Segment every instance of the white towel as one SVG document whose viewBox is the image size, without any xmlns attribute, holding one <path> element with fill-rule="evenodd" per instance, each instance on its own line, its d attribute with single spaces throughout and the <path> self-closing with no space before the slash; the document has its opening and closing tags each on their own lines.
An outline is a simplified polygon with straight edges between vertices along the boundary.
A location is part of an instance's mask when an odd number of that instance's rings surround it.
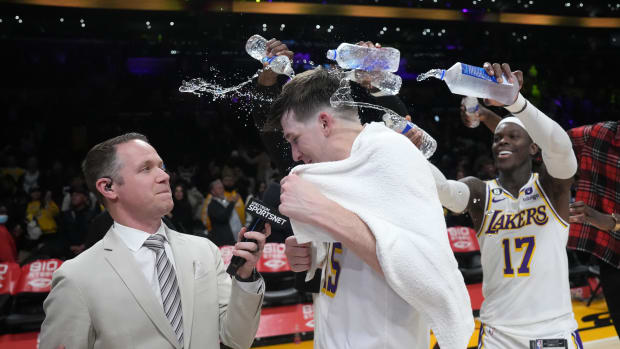
<svg viewBox="0 0 620 349">
<path fill-rule="evenodd" d="M 456 261 L 450 247 L 442 208 L 440 204 L 431 172 L 426 160 L 415 146 L 405 137 L 394 132 L 380 123 L 372 123 L 367 125 L 353 143 L 350 157 L 341 161 L 317 163 L 297 166 L 291 172 L 316 185 L 324 195 L 359 216 L 375 235 L 377 256 L 386 279 L 391 288 L 425 318 L 436 336 L 442 349 L 466 349 L 474 328 L 474 324 L 469 296 Z M 292 228 L 299 243 L 313 241 L 313 264 L 309 274 L 313 275 L 318 263 L 324 255 L 323 242 L 335 241 L 329 233 L 314 226 L 291 219 Z"/>
</svg>

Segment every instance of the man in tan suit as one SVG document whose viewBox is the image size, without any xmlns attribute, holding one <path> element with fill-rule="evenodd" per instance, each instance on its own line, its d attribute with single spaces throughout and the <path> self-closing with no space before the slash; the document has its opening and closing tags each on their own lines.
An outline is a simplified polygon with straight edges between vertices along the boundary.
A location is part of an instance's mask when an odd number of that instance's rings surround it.
<svg viewBox="0 0 620 349">
<path fill-rule="evenodd" d="M 270 230 L 267 225 L 266 233 L 239 231 L 239 241 L 244 236 L 257 242 L 238 242 L 233 253 L 247 260 L 232 281 L 226 272 L 218 248 L 206 239 L 179 233 L 162 224 L 161 217 L 170 212 L 173 206 L 168 175 L 164 170 L 161 158 L 143 135 L 130 133 L 100 143 L 90 150 L 82 166 L 89 188 L 99 196 L 115 221 L 105 238 L 75 258 L 66 262 L 54 273 L 51 292 L 44 303 L 46 317 L 41 329 L 40 344 L 41 349 L 64 347 L 72 349 L 81 348 L 219 348 L 220 341 L 233 348 L 250 348 L 257 330 L 264 291 L 264 282 L 254 269 Z"/>
</svg>

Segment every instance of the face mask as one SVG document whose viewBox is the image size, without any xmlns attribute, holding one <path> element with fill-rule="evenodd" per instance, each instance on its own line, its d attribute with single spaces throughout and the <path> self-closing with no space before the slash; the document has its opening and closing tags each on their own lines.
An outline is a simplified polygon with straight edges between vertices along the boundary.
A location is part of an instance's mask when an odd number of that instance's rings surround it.
<svg viewBox="0 0 620 349">
<path fill-rule="evenodd" d="M 8 215 L 0 215 L 0 224 L 5 224 L 8 220 Z"/>
</svg>

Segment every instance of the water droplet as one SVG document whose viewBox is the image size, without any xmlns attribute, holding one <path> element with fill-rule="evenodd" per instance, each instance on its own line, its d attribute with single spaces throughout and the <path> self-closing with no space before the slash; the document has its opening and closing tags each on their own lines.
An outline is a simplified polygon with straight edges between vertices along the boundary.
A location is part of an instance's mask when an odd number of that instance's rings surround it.
<svg viewBox="0 0 620 349">
<path fill-rule="evenodd" d="M 418 81 L 422 81 L 427 79 L 431 77 L 434 77 L 439 79 L 442 73 L 442 69 L 432 69 L 427 72 L 419 75 L 416 80 Z"/>
</svg>

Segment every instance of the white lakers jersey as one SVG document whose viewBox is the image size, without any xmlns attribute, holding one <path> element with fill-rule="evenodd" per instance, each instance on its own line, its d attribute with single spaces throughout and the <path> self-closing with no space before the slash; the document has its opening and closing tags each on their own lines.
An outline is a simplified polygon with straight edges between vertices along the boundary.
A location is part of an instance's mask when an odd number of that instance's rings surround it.
<svg viewBox="0 0 620 349">
<path fill-rule="evenodd" d="M 326 263 L 323 268 L 322 285 L 320 294 L 315 300 L 315 326 L 314 349 L 376 349 L 429 348 L 429 328 L 414 309 L 391 289 L 383 277 L 379 275 L 351 251 L 344 248 L 341 243 L 331 243 Z"/>
<path fill-rule="evenodd" d="M 508 326 L 515 329 L 528 329 L 526 335 L 536 335 L 538 329 L 546 332 L 551 329 L 562 330 L 574 330 L 578 327 L 573 317 L 568 274 L 568 262 L 566 250 L 568 235 L 568 224 L 558 215 L 542 188 L 538 179 L 538 173 L 533 173 L 529 180 L 520 190 L 517 198 L 512 196 L 498 184 L 497 180 L 486 181 L 486 201 L 484 218 L 478 234 L 483 272 L 483 294 L 485 298 L 480 311 L 481 321 L 492 326 Z"/>
</svg>

